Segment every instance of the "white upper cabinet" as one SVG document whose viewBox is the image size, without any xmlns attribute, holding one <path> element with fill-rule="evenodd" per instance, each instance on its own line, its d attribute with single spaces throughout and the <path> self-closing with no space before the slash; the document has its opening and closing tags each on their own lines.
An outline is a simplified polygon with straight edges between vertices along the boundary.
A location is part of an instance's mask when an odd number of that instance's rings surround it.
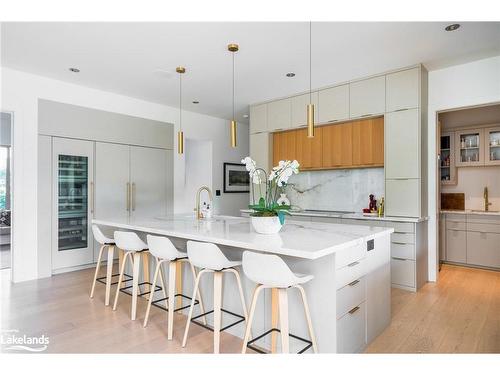
<svg viewBox="0 0 500 375">
<path fill-rule="evenodd" d="M 291 98 L 287 98 L 267 103 L 267 122 L 269 131 L 275 131 L 287 129 L 291 127 Z"/>
<path fill-rule="evenodd" d="M 318 100 L 318 111 L 317 109 L 319 123 L 330 123 L 342 120 L 349 119 L 349 85 L 345 85 L 339 86 L 319 91 Z"/>
<path fill-rule="evenodd" d="M 380 76 L 360 81 L 354 82 L 350 84 L 350 117 L 353 118 L 365 117 L 385 113 L 385 76 Z"/>
<path fill-rule="evenodd" d="M 267 104 L 263 104 L 250 107 L 250 133 L 252 134 L 260 132 L 264 132 L 268 130 L 267 121 Z"/>
<path fill-rule="evenodd" d="M 399 110 L 415 108 L 419 107 L 419 68 L 415 68 L 406 70 L 386 75 L 386 112 L 391 112 Z"/>
<path fill-rule="evenodd" d="M 311 95 L 309 93 L 292 97 L 291 100 L 291 127 L 295 128 L 298 127 L 305 126 L 307 123 L 307 105 L 312 101 L 315 106 L 315 111 L 314 118 L 316 123 L 318 120 L 318 92 L 312 92 Z"/>
<path fill-rule="evenodd" d="M 419 113 L 418 109 L 395 112 L 386 114 L 385 119 L 385 173 L 387 179 L 402 178 L 419 178 L 420 143 L 419 140 L 420 136 Z"/>
</svg>

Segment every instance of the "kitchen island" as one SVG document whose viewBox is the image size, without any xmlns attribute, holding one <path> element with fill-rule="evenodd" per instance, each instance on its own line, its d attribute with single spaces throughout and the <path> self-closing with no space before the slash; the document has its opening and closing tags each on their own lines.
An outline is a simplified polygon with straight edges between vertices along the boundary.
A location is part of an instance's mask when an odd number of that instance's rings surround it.
<svg viewBox="0 0 500 375">
<path fill-rule="evenodd" d="M 254 232 L 249 218 L 220 216 L 209 219 L 198 220 L 190 215 L 174 215 L 167 217 L 126 220 L 116 218 L 94 219 L 93 223 L 112 229 L 132 230 L 143 236 L 148 233 L 169 237 L 179 249 L 185 249 L 187 240 L 210 242 L 219 245 L 228 258 L 241 260 L 242 251 L 247 250 L 280 255 L 294 272 L 314 275 L 314 279 L 305 286 L 309 301 L 313 324 L 320 353 L 345 352 L 349 353 L 361 351 L 390 323 L 390 235 L 392 228 L 375 227 L 322 223 L 305 223 L 288 220 L 277 235 L 262 235 Z M 289 297 L 290 333 L 308 339 L 307 328 L 299 295 L 291 291 Z M 253 326 L 254 336 L 264 332 L 276 324 L 271 313 L 273 303 L 270 292 L 258 303 Z M 226 282 L 223 293 L 223 308 L 241 314 L 241 309 L 236 284 Z M 211 309 L 212 294 L 210 280 L 208 276 L 201 285 L 203 299 L 207 310 Z M 245 299 L 249 302 L 255 285 L 242 274 Z M 187 274 L 182 279 L 184 294 L 190 295 L 192 288 L 191 275 Z M 244 326 L 240 323 L 227 331 L 243 338 Z M 304 343 L 292 339 L 289 346 L 292 352 L 300 350 Z M 223 325 L 231 323 L 234 318 L 223 315 Z M 270 341 L 262 341 L 259 345 L 272 350 Z"/>
</svg>

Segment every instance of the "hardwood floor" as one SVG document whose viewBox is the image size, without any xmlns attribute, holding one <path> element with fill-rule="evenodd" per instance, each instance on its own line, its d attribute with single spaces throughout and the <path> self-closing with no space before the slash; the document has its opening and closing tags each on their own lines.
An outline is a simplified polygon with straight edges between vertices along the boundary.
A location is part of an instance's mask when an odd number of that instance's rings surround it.
<svg viewBox="0 0 500 375">
<path fill-rule="evenodd" d="M 148 328 L 142 327 L 146 304 L 146 299 L 140 299 L 138 306 L 138 320 L 130 321 L 130 296 L 121 295 L 117 312 L 104 305 L 104 286 L 99 283 L 93 301 L 88 298 L 93 269 L 89 269 L 38 280 L 10 285 L 8 270 L 1 271 L 1 329 L 18 329 L 20 334 L 33 335 L 45 334 L 51 339 L 47 352 L 58 353 L 212 353 L 212 332 L 195 325 L 191 326 L 187 348 L 182 348 L 181 343 L 185 322 L 185 316 L 175 314 L 173 342 L 167 340 L 166 312 L 152 307 Z M 417 294 L 396 289 L 392 290 L 392 323 L 366 350 L 369 353 L 472 353 L 477 352 L 500 353 L 500 273 L 496 272 L 450 266 L 443 266 L 438 284 L 429 283 Z M 241 349 L 242 340 L 222 331 L 221 338 L 221 353 L 238 353 Z"/>
</svg>

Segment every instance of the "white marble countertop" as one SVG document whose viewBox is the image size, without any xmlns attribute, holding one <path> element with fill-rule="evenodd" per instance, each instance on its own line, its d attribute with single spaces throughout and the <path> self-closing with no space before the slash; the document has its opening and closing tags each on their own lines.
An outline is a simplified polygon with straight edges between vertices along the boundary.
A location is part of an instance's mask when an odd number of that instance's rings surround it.
<svg viewBox="0 0 500 375">
<path fill-rule="evenodd" d="M 259 234 L 254 231 L 249 218 L 226 216 L 215 216 L 214 218 L 197 220 L 193 215 L 174 215 L 169 217 L 137 219 L 121 219 L 117 218 L 101 219 L 92 219 L 94 224 L 186 239 L 216 243 L 216 244 L 306 259 L 315 259 L 332 254 L 340 250 L 354 246 L 376 237 L 386 235 L 393 232 L 392 228 L 323 223 L 311 223 L 295 221 L 288 219 L 280 232 L 274 235 L 265 235 Z"/>
<path fill-rule="evenodd" d="M 416 223 L 428 220 L 430 218 L 428 217 L 415 218 L 411 217 L 392 217 L 386 216 L 380 217 L 376 216 L 364 215 L 361 213 L 344 213 L 332 211 L 333 212 L 323 211 L 290 211 L 291 216 L 321 217 L 340 218 L 346 219 L 367 220 L 375 220 L 387 222 L 387 221 L 396 222 L 407 222 Z M 249 213 L 254 212 L 250 209 L 241 209 L 240 212 Z"/>
<path fill-rule="evenodd" d="M 473 215 L 485 215 L 496 216 L 500 216 L 500 211 L 490 211 L 472 210 L 468 209 L 466 210 L 440 210 L 440 213 L 461 214 L 466 215 L 464 214 Z"/>
</svg>

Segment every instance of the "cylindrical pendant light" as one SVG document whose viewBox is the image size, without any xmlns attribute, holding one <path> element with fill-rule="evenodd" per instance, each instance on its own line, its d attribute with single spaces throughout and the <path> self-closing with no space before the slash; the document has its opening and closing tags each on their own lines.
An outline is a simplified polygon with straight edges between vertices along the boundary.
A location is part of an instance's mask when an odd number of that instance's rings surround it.
<svg viewBox="0 0 500 375">
<path fill-rule="evenodd" d="M 237 147 L 237 123 L 235 119 L 235 54 L 239 49 L 238 44 L 232 43 L 228 45 L 228 49 L 232 54 L 232 118 L 230 126 L 231 142 L 231 147 Z"/>
<path fill-rule="evenodd" d="M 311 138 L 314 137 L 314 125 L 315 127 L 314 120 L 314 105 L 312 99 L 312 21 L 310 21 L 309 30 L 309 88 L 309 96 L 310 98 L 309 103 L 307 106 L 307 137 Z"/>
<path fill-rule="evenodd" d="M 184 135 L 182 129 L 182 74 L 184 74 L 186 70 L 185 67 L 180 66 L 176 68 L 176 72 L 179 73 L 179 130 L 177 135 L 178 147 L 178 154 L 183 154 L 184 152 Z"/>
</svg>

